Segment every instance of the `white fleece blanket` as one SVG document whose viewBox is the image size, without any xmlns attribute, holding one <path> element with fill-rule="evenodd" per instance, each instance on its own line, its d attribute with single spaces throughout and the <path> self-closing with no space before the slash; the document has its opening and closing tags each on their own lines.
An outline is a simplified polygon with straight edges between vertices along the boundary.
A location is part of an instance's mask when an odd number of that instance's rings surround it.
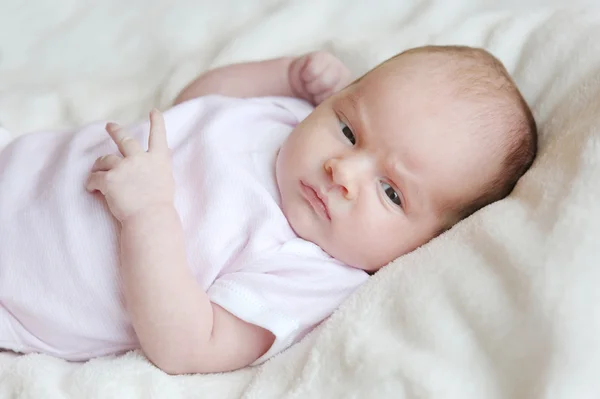
<svg viewBox="0 0 600 399">
<path fill-rule="evenodd" d="M 298 53 L 318 48 L 331 49 L 349 64 L 357 74 L 405 48 L 430 43 L 484 46 L 504 61 L 532 105 L 540 127 L 540 152 L 535 164 L 510 197 L 483 210 L 430 243 L 379 272 L 331 318 L 304 341 L 260 367 L 220 375 L 170 377 L 154 368 L 138 353 L 74 364 L 42 355 L 0 354 L 0 397 L 55 398 L 145 398 L 149 397 L 266 398 L 528 398 L 600 398 L 600 103 L 600 11 L 596 6 L 523 0 L 496 5 L 492 0 L 353 1 L 213 0 L 103 0 L 0 1 L 0 124 L 19 133 L 41 128 L 73 126 L 96 119 L 112 118 L 124 122 L 143 117 L 151 106 L 166 107 L 180 88 L 202 70 L 231 62 Z"/>
</svg>

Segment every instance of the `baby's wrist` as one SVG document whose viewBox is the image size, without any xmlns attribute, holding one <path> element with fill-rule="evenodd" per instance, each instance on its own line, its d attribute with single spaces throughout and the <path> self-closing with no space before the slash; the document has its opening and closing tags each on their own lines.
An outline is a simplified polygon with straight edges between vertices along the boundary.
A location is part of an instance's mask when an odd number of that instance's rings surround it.
<svg viewBox="0 0 600 399">
<path fill-rule="evenodd" d="M 288 68 L 288 83 L 290 87 L 291 92 L 294 97 L 310 101 L 306 92 L 304 89 L 303 83 L 301 78 L 301 74 L 302 70 L 306 63 L 307 59 L 306 55 L 302 55 L 292 59 Z"/>
<path fill-rule="evenodd" d="M 174 213 L 177 214 L 176 210 L 172 202 L 166 202 L 162 203 L 158 203 L 146 206 L 120 218 L 120 222 L 122 225 L 127 224 L 137 224 L 141 221 L 146 222 L 157 219 L 161 219 L 167 216 L 171 217 Z"/>
</svg>

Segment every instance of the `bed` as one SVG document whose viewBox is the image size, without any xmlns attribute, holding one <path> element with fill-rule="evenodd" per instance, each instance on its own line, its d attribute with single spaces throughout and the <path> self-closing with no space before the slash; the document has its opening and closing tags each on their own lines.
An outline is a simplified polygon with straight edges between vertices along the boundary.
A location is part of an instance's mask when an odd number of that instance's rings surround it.
<svg viewBox="0 0 600 399">
<path fill-rule="evenodd" d="M 143 118 L 153 105 L 166 110 L 178 91 L 200 71 L 229 63 L 327 49 L 342 58 L 357 76 L 398 51 L 424 44 L 461 44 L 486 47 L 504 62 L 534 110 L 540 129 L 539 154 L 535 163 L 508 198 L 483 209 L 433 241 L 382 269 L 329 319 L 298 344 L 261 366 L 215 375 L 169 376 L 152 366 L 138 351 L 76 364 L 38 354 L 22 356 L 0 352 L 0 397 L 30 398 L 298 398 L 600 398 L 600 42 L 600 7 L 590 3 L 540 1 L 442 0 L 398 1 L 318 0 L 179 0 L 106 0 L 0 1 L 0 125 L 17 134 L 43 128 L 66 128 L 99 119 L 110 119 L 125 123 Z"/>
</svg>

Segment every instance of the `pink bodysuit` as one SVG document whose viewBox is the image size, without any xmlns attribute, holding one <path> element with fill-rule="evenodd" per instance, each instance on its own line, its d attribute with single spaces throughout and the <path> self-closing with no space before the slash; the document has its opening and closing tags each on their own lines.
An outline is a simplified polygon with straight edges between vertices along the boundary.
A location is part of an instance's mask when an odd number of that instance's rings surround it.
<svg viewBox="0 0 600 399">
<path fill-rule="evenodd" d="M 296 236 L 283 215 L 274 173 L 278 149 L 296 124 L 313 110 L 302 100 L 287 98 L 236 99 L 219 96 L 207 96 L 181 104 L 164 113 L 169 144 L 173 151 L 173 169 L 177 187 L 175 204 L 183 223 L 189 264 L 197 281 L 214 302 L 240 318 L 269 330 L 277 337 L 273 346 L 257 363 L 263 361 L 297 341 L 325 318 L 368 277 L 365 272 L 347 266 L 330 257 L 317 246 Z M 119 275 L 118 225 L 109 212 L 101 195 L 87 193 L 85 183 L 96 157 L 117 151 L 101 122 L 91 124 L 74 131 L 41 132 L 24 135 L 0 149 L 0 347 L 20 352 L 41 352 L 71 360 L 84 360 L 98 356 L 118 353 L 140 347 L 124 306 Z M 128 127 L 137 139 L 147 144 L 148 122 Z"/>
</svg>

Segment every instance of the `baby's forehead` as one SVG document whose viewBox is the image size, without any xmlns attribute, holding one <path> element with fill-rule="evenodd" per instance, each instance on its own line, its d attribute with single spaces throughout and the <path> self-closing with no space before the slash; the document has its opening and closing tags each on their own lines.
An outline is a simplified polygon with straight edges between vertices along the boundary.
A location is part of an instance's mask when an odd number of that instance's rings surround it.
<svg viewBox="0 0 600 399">
<path fill-rule="evenodd" d="M 393 138 L 399 134 L 411 132 L 422 136 L 424 130 L 430 134 L 436 133 L 445 136 L 451 135 L 452 132 L 459 133 L 470 131 L 470 121 L 473 114 L 472 103 L 453 96 L 451 90 L 445 89 L 438 85 L 434 88 L 429 88 L 425 85 L 415 84 L 394 83 L 385 78 L 371 80 L 367 80 L 345 90 L 338 103 L 345 108 L 346 112 L 352 113 L 354 118 L 360 119 L 374 129 L 371 133 Z"/>
<path fill-rule="evenodd" d="M 371 72 L 358 82 L 348 88 L 347 93 L 349 99 L 356 103 L 378 103 L 380 107 L 389 108 L 390 117 L 399 116 L 404 112 L 427 111 L 440 115 L 454 106 L 457 100 L 464 100 L 456 94 L 468 89 L 449 79 L 440 76 L 434 77 L 421 72 L 415 74 L 411 73 L 404 74 L 402 70 L 391 69 L 387 70 L 382 67 Z"/>
<path fill-rule="evenodd" d="M 444 139 L 457 140 L 466 139 L 479 145 L 475 150 L 481 150 L 504 141 L 503 134 L 509 127 L 515 110 L 518 106 L 514 97 L 495 82 L 488 84 L 473 84 L 468 77 L 457 79 L 451 72 L 444 72 L 457 67 L 445 67 L 436 54 L 417 53 L 398 57 L 381 65 L 344 90 L 344 97 L 351 111 L 357 110 L 360 118 L 370 120 L 370 124 L 382 127 L 376 130 L 376 134 L 394 134 L 404 128 L 422 136 L 424 129 L 432 135 L 440 136 L 439 146 L 443 146 Z M 429 68 L 438 68 L 434 73 Z"/>
<path fill-rule="evenodd" d="M 474 154 L 482 154 L 487 147 L 485 141 L 480 139 L 473 126 L 468 120 L 467 105 L 460 106 L 454 103 L 446 109 L 443 104 L 434 106 L 416 101 L 405 107 L 389 99 L 378 98 L 373 100 L 370 96 L 362 96 L 360 90 L 343 97 L 339 104 L 363 146 L 374 151 L 389 164 L 400 160 L 417 169 L 434 169 L 438 167 L 449 169 L 448 165 L 455 165 L 457 161 L 472 158 Z"/>
</svg>

